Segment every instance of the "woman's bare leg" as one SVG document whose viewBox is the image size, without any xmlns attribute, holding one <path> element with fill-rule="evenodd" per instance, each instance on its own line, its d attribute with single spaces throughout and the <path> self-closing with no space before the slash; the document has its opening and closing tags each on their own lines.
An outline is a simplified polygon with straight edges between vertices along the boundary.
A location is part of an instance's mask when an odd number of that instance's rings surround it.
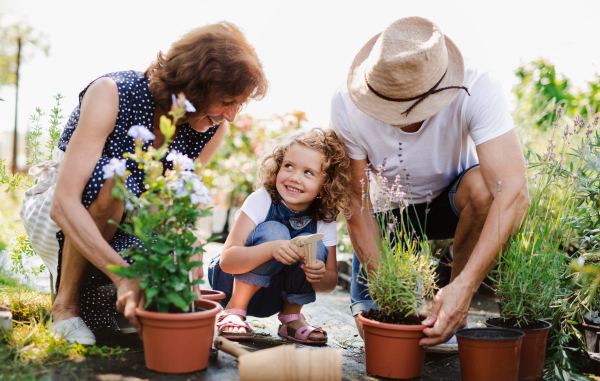
<svg viewBox="0 0 600 381">
<path fill-rule="evenodd" d="M 76 247 L 66 235 L 62 253 L 61 274 L 60 284 L 53 307 L 53 321 L 59 321 L 82 315 L 79 302 L 81 289 L 89 271 L 92 267 L 89 261 L 80 253 Z M 110 241 L 116 232 L 117 226 L 107 221 L 112 220 L 120 222 L 124 209 L 123 203 L 117 199 L 112 198 L 112 189 L 115 184 L 115 179 L 107 179 L 104 184 L 97 197 L 88 208 L 88 211 L 92 217 L 105 240 Z"/>
</svg>

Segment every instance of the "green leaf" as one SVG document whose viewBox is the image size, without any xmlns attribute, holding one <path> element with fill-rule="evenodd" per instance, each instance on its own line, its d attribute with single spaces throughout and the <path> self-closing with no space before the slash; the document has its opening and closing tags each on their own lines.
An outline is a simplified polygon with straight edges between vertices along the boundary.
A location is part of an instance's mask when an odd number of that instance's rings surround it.
<svg viewBox="0 0 600 381">
<path fill-rule="evenodd" d="M 114 273 L 120 276 L 126 277 L 126 278 L 130 279 L 139 278 L 140 276 L 138 273 L 133 270 L 131 266 L 125 267 L 114 265 L 108 265 L 107 268 Z"/>
<path fill-rule="evenodd" d="M 194 262 L 189 262 L 186 267 L 186 268 L 188 271 L 194 269 L 192 268 L 201 267 L 203 264 L 203 262 L 199 261 L 192 261 Z"/>
<path fill-rule="evenodd" d="M 202 284 L 205 282 L 201 279 L 197 279 L 193 281 L 190 284 L 190 286 L 193 286 L 198 284 Z"/>
<path fill-rule="evenodd" d="M 146 296 L 148 300 L 153 299 L 159 292 L 158 288 L 150 288 L 146 290 Z"/>
<path fill-rule="evenodd" d="M 187 304 L 184 300 L 184 299 L 180 297 L 177 293 L 173 292 L 169 292 L 167 295 L 167 299 L 172 303 L 179 308 L 183 310 L 187 310 L 185 309 L 188 308 Z"/>
</svg>

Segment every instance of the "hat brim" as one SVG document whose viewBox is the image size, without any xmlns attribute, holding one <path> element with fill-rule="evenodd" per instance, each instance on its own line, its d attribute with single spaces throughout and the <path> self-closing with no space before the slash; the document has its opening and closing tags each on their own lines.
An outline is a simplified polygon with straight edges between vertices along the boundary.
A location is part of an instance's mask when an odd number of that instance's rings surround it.
<svg viewBox="0 0 600 381">
<path fill-rule="evenodd" d="M 366 83 L 364 75 L 366 62 L 381 33 L 368 40 L 356 56 L 349 70 L 347 84 L 349 94 L 353 102 L 362 112 L 379 121 L 392 125 L 403 126 L 422 121 L 434 115 L 452 103 L 461 89 L 449 89 L 430 95 L 408 113 L 403 115 L 403 113 L 417 101 L 396 102 L 383 99 L 378 96 L 369 89 Z M 438 88 L 450 86 L 462 86 L 464 79 L 464 63 L 462 55 L 457 47 L 448 37 L 444 35 L 448 56 L 448 70 Z"/>
</svg>

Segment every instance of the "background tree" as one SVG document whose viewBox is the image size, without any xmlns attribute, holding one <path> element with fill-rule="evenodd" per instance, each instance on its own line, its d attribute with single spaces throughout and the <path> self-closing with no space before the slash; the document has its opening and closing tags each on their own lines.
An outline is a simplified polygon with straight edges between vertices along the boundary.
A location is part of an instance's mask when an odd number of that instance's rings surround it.
<svg viewBox="0 0 600 381">
<path fill-rule="evenodd" d="M 15 85 L 15 120 L 13 141 L 12 172 L 16 173 L 17 167 L 18 115 L 19 68 L 22 63 L 32 58 L 36 50 L 41 50 L 47 55 L 49 51 L 49 46 L 46 35 L 35 30 L 24 22 L 19 22 L 6 26 L 2 25 L 2 15 L 0 15 L 0 86 L 7 85 Z"/>
</svg>

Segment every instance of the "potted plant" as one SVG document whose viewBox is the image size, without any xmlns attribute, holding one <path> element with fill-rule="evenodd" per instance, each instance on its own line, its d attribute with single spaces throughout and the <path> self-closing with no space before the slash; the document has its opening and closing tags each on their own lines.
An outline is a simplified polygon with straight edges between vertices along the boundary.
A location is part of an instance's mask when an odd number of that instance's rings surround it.
<svg viewBox="0 0 600 381">
<path fill-rule="evenodd" d="M 542 378 L 548 333 L 553 325 L 545 320 L 551 320 L 558 300 L 565 299 L 561 279 L 568 267 L 564 265 L 568 259 L 568 238 L 572 236 L 572 221 L 577 203 L 575 192 L 579 169 L 583 153 L 577 150 L 569 151 L 574 137 L 583 129 L 584 124 L 582 119 L 576 117 L 573 129 L 566 125 L 562 135 L 563 139 L 559 152 L 555 150 L 557 144 L 550 138 L 547 151 L 544 156 L 528 154 L 529 167 L 532 173 L 530 186 L 531 204 L 519 229 L 501 251 L 498 266 L 492 279 L 500 305 L 501 317 L 486 320 L 486 325 L 492 327 L 513 328 L 525 333 L 522 346 L 519 380 L 538 380 Z M 562 114 L 562 108 L 558 106 L 556 112 L 557 120 L 554 124 L 555 134 Z M 583 147 L 589 137 L 588 133 L 579 147 Z M 572 159 L 567 162 L 568 154 L 572 154 Z M 501 192 L 500 180 L 497 191 Z"/>
<path fill-rule="evenodd" d="M 411 233 L 412 227 L 400 220 L 397 224 L 391 211 L 380 212 L 376 214 L 372 211 L 382 234 L 378 255 L 379 266 L 369 274 L 366 282 L 372 299 L 379 305 L 379 310 L 364 311 L 358 318 L 363 326 L 366 366 L 367 372 L 381 377 L 394 378 L 413 378 L 421 375 L 424 363 L 425 349 L 419 346 L 419 340 L 425 336 L 422 331 L 426 326 L 420 323 L 425 317 L 417 313 L 424 298 L 433 296 L 435 285 L 435 268 L 429 245 L 426 237 L 418 238 Z M 406 206 L 406 191 L 398 179 L 390 188 L 386 188 L 385 179 L 380 176 L 384 168 L 380 168 L 376 181 L 386 200 L 382 202 L 389 205 L 393 201 L 400 201 L 400 205 Z"/>
<path fill-rule="evenodd" d="M 517 381 L 519 376 L 521 350 L 524 333 L 518 330 L 494 328 L 466 328 L 455 331 L 459 347 L 460 368 L 462 381 Z"/>
<path fill-rule="evenodd" d="M 143 337 L 146 365 L 149 369 L 166 373 L 187 373 L 203 369 L 207 366 L 216 317 L 221 308 L 217 302 L 206 300 L 196 300 L 197 296 L 192 287 L 201 283 L 201 279 L 193 280 L 191 271 L 203 264 L 195 258 L 204 250 L 191 229 L 199 216 L 208 214 L 208 209 L 198 207 L 209 202 L 208 191 L 197 174 L 200 165 L 181 153 L 169 150 L 169 145 L 175 132 L 175 123 L 188 111 L 193 111 L 193 107 L 181 93 L 177 99 L 173 96 L 174 105 L 169 113 L 173 118 L 173 122 L 163 115 L 160 120 L 160 129 L 165 137 L 165 144 L 157 150 L 151 146 L 144 152 L 144 141 L 154 139 L 153 135 L 145 126 L 133 126 L 128 133 L 136 139 L 135 154 L 125 154 L 126 158 L 136 161 L 145 172 L 145 190 L 139 197 L 131 193 L 124 183 L 129 174 L 125 169 L 125 160 L 113 159 L 104 169 L 105 173 L 114 174 L 117 180 L 113 195 L 124 202 L 129 223 L 119 227 L 139 239 L 141 244 L 127 250 L 135 262 L 129 267 L 109 266 L 111 271 L 128 278 L 138 278 L 146 299 L 145 309 L 135 309 L 143 326 Z M 167 161 L 173 162 L 174 169 L 163 174 L 163 166 L 160 160 L 166 156 Z"/>
</svg>

